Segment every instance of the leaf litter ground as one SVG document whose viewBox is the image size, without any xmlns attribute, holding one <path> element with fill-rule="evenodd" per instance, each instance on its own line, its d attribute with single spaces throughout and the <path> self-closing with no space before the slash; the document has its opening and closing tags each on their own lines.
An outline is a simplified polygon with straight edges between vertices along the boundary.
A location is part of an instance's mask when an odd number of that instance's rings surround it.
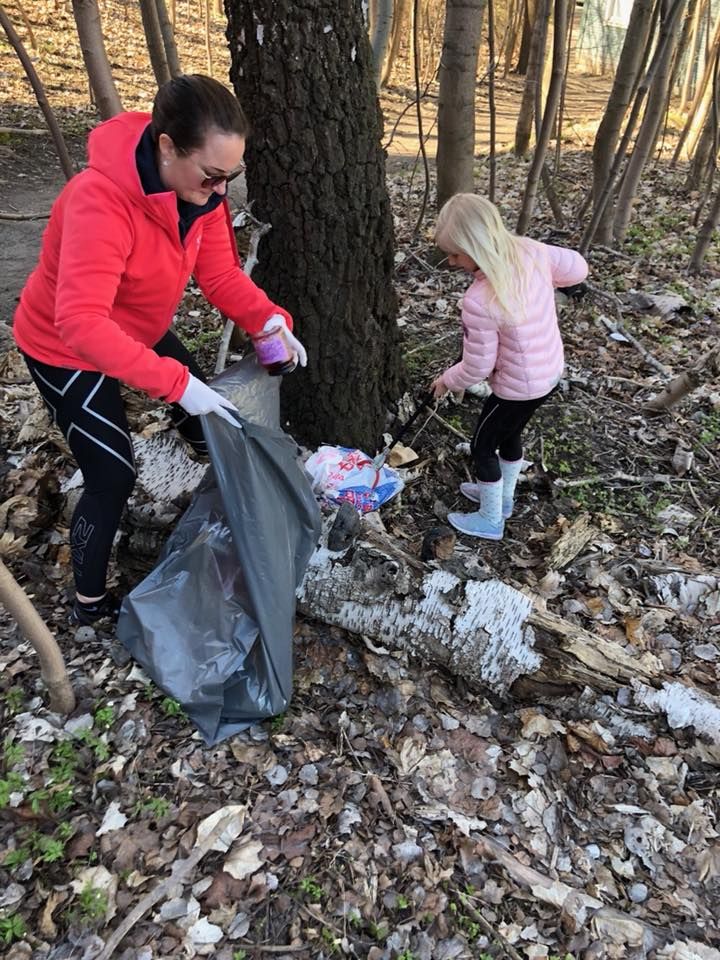
<svg viewBox="0 0 720 960">
<path fill-rule="evenodd" d="M 65 593 L 70 576 L 66 526 L 56 480 L 74 470 L 62 438 L 50 430 L 17 353 L 6 342 L 0 366 L 5 463 L 0 521 L 3 554 L 60 640 L 78 696 L 78 709 L 67 722 L 45 710 L 35 657 L 3 613 L 0 621 L 3 751 L 0 779 L 0 934 L 13 957 L 93 958 L 133 907 L 191 854 L 202 820 L 222 808 L 236 827 L 231 847 L 211 851 L 132 927 L 115 956 L 133 958 L 215 955 L 228 960 L 254 956 L 406 958 L 588 956 L 716 957 L 720 857 L 716 747 L 689 727 L 678 728 L 634 706 L 628 692 L 560 691 L 524 701 L 483 696 L 455 679 L 309 620 L 296 625 L 296 695 L 286 715 L 206 750 L 174 703 L 153 686 L 103 631 L 67 629 Z M 669 673 L 715 693 L 719 673 L 717 466 L 720 407 L 717 379 L 705 383 L 668 416 L 647 418 L 642 405 L 662 384 L 655 368 L 628 342 L 611 338 L 599 315 L 614 318 L 610 301 L 591 293 L 560 307 L 568 364 L 566 381 L 528 430 L 526 478 L 519 490 L 519 509 L 501 544 L 471 544 L 496 575 L 541 594 L 550 609 L 637 652 L 655 651 Z M 709 276 L 688 280 L 683 272 L 692 239 L 691 200 L 681 193 L 681 175 L 662 166 L 639 204 L 628 243 L 620 255 L 602 251 L 592 256 L 592 284 L 619 297 L 625 328 L 676 374 L 706 353 L 718 338 L 716 264 L 711 253 Z M 410 237 L 420 198 L 415 176 L 395 164 L 390 178 L 398 238 L 397 278 L 408 368 L 418 394 L 459 352 L 457 304 L 467 279 L 434 267 L 430 233 Z M 417 551 L 425 531 L 462 504 L 456 490 L 471 468 L 457 444 L 470 435 L 482 401 L 467 394 L 461 403 L 447 402 L 411 442 L 420 460 L 402 497 L 382 514 L 387 530 Z M 602 929 L 567 896 L 561 910 L 521 878 L 526 868 L 620 910 L 623 916 Z M 184 301 L 178 329 L 211 370 L 220 322 L 191 290 Z M 148 569 L 157 541 L 125 526 L 115 576 L 126 586 Z M 552 545 L 585 512 L 594 531 L 585 548 L 560 570 L 547 569 Z M 580 203 L 572 185 L 588 182 L 588 156 L 578 152 L 564 156 L 562 200 L 569 211 Z M 515 211 L 527 165 L 501 158 L 502 208 Z M 166 427 L 161 411 L 134 395 L 130 404 L 133 427 L 146 433 Z M 683 297 L 682 311 L 650 313 L 635 306 L 632 291 Z M 533 234 L 572 245 L 577 237 L 558 235 L 542 208 Z M 679 444 L 693 455 L 692 467 L 679 474 L 671 462 Z M 483 838 L 499 841 L 511 852 L 514 864 L 490 854 Z M 674 940 L 695 941 L 694 954 L 673 946 Z"/>
</svg>

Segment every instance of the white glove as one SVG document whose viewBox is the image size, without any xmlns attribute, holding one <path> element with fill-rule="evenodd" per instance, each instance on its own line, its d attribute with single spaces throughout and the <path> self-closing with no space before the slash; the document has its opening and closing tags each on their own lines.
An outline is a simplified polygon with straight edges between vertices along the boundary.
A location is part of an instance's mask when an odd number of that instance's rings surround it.
<svg viewBox="0 0 720 960">
<path fill-rule="evenodd" d="M 303 345 L 293 334 L 288 328 L 286 320 L 282 315 L 276 314 L 268 320 L 263 328 L 263 331 L 274 329 L 280 326 L 287 343 L 290 348 L 296 355 L 301 368 L 307 366 L 307 353 Z"/>
<path fill-rule="evenodd" d="M 212 413 L 216 414 L 236 427 L 241 428 L 241 424 L 228 413 L 229 410 L 239 413 L 234 405 L 210 387 L 191 374 L 184 392 L 178 402 L 189 415 L 206 415 Z"/>
</svg>

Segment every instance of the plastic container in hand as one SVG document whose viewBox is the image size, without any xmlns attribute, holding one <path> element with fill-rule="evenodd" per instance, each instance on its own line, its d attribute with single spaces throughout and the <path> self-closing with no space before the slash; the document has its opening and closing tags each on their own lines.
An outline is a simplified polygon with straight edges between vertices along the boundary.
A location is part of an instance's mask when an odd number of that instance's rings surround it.
<svg viewBox="0 0 720 960">
<path fill-rule="evenodd" d="M 274 376 L 284 375 L 293 371 L 297 365 L 297 358 L 289 346 L 284 336 L 282 326 L 279 325 L 269 330 L 264 330 L 252 336 L 255 351 L 258 361 L 267 371 L 269 375 Z"/>
</svg>

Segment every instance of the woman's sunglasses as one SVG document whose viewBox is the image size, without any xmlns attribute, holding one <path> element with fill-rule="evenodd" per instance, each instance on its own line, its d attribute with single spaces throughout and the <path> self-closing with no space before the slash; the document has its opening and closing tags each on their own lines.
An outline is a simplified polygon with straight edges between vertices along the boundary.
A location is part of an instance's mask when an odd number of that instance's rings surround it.
<svg viewBox="0 0 720 960">
<path fill-rule="evenodd" d="M 229 183 L 246 171 L 246 164 L 241 163 L 237 169 L 226 175 L 209 175 L 204 171 L 202 167 L 197 166 L 205 176 L 201 183 L 202 189 L 214 188 L 223 183 Z"/>
</svg>

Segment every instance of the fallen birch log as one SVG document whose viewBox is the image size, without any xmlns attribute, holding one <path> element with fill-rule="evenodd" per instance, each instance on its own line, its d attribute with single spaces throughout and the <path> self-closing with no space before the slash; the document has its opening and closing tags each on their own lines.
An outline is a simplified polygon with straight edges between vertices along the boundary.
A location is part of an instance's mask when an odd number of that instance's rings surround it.
<svg viewBox="0 0 720 960">
<path fill-rule="evenodd" d="M 299 610 L 310 616 L 439 665 L 464 678 L 470 684 L 486 687 L 505 695 L 519 678 L 528 676 L 544 682 L 575 683 L 612 691 L 637 679 L 652 685 L 663 673 L 660 661 L 650 653 L 632 657 L 617 643 L 599 638 L 558 616 L 533 609 L 533 598 L 498 579 L 471 575 L 456 561 L 431 566 L 402 551 L 390 537 L 364 527 L 355 543 L 342 553 L 332 553 L 326 546 L 327 531 L 312 557 L 298 596 Z"/>
</svg>

